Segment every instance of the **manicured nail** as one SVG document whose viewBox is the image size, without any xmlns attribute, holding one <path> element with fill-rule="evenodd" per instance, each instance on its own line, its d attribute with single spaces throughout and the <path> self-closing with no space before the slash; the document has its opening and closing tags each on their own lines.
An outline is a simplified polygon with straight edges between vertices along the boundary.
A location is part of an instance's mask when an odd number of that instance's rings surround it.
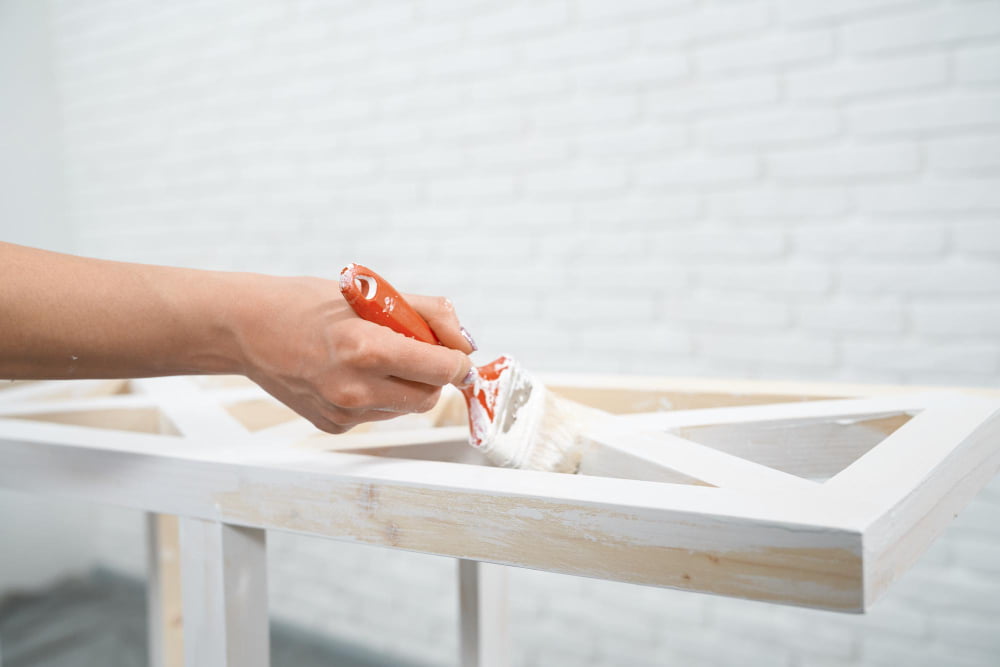
<svg viewBox="0 0 1000 667">
<path fill-rule="evenodd" d="M 476 343 L 469 332 L 465 327 L 460 327 L 460 332 L 472 348 L 473 353 L 479 349 Z"/>
<path fill-rule="evenodd" d="M 460 386 L 465 386 L 469 385 L 473 383 L 477 372 L 475 366 L 471 367 L 466 375 L 460 384 Z"/>
</svg>

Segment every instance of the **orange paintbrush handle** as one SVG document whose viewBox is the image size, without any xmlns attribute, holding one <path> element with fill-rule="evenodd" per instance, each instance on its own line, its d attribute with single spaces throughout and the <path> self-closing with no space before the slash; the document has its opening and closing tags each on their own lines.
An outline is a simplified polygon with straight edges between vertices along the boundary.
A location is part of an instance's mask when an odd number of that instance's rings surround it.
<svg viewBox="0 0 1000 667">
<path fill-rule="evenodd" d="M 426 343 L 438 344 L 439 340 L 426 322 L 392 285 L 372 270 L 357 264 L 350 264 L 341 271 L 339 284 L 341 291 L 348 303 L 361 318 L 389 328 L 404 335 Z"/>
<path fill-rule="evenodd" d="M 497 437 L 497 416 L 506 410 L 520 410 L 521 403 L 515 403 L 512 407 L 504 408 L 512 388 L 530 396 L 530 386 L 526 394 L 523 386 L 531 381 L 513 360 L 504 355 L 488 364 L 471 370 L 468 376 L 460 383 L 456 383 L 463 395 L 469 410 L 470 444 L 482 448 L 488 457 L 498 457 L 501 465 L 514 465 L 525 457 L 518 455 L 511 458 L 505 448 L 502 454 L 491 454 L 495 449 L 493 442 Z M 341 271 L 339 284 L 341 292 L 349 304 L 361 318 L 389 328 L 404 335 L 429 344 L 440 344 L 439 340 L 426 322 L 396 289 L 375 272 L 359 264 L 350 264 Z M 516 440 L 517 447 L 524 448 L 524 441 Z M 507 382 L 502 379 L 506 374 Z"/>
</svg>

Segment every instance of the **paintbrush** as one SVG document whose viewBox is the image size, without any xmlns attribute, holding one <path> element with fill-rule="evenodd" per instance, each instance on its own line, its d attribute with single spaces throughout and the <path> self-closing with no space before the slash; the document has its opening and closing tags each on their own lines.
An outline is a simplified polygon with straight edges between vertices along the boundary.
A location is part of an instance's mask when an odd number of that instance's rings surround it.
<svg viewBox="0 0 1000 667">
<path fill-rule="evenodd" d="M 469 413 L 470 444 L 481 451 L 492 463 L 505 467 L 560 472 L 577 472 L 584 445 L 579 436 L 584 427 L 601 416 L 601 412 L 554 395 L 513 358 L 505 355 L 474 369 L 470 383 L 457 385 L 465 398 Z M 373 271 L 359 264 L 350 264 L 340 273 L 340 289 L 346 300 L 360 317 L 426 343 L 441 344 L 431 328 L 394 287 Z"/>
</svg>

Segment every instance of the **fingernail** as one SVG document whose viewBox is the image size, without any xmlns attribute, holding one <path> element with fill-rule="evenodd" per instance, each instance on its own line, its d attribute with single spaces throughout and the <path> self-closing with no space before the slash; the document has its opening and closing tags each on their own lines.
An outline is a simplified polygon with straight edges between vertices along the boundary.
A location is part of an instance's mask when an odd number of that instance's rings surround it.
<svg viewBox="0 0 1000 667">
<path fill-rule="evenodd" d="M 472 348 L 473 353 L 479 349 L 475 341 L 471 335 L 465 327 L 460 327 L 460 332 Z"/>
<path fill-rule="evenodd" d="M 471 367 L 466 375 L 460 384 L 460 386 L 465 386 L 469 385 L 473 383 L 476 376 L 476 367 Z"/>
</svg>

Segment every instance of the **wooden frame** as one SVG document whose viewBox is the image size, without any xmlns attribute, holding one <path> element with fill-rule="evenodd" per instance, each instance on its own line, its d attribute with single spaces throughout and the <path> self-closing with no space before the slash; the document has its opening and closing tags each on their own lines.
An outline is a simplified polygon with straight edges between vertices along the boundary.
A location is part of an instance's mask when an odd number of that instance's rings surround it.
<svg viewBox="0 0 1000 667">
<path fill-rule="evenodd" d="M 607 417 L 585 434 L 581 474 L 571 475 L 493 468 L 466 444 L 461 397 L 449 393 L 430 414 L 336 436 L 321 434 L 258 389 L 240 378 L 170 378 L 134 381 L 19 383 L 0 391 L 0 485 L 14 489 L 120 505 L 181 517 L 179 578 L 184 582 L 184 643 L 168 621 L 178 608 L 162 588 L 170 578 L 161 571 L 150 580 L 167 610 L 154 615 L 154 664 L 221 665 L 267 665 L 264 531 L 280 530 L 460 558 L 463 665 L 504 665 L 503 573 L 485 562 L 849 612 L 863 612 L 921 554 L 952 518 L 1000 468 L 1000 394 L 984 391 L 708 380 L 565 377 L 546 378 L 553 391 L 607 411 Z M 155 566 L 163 563 L 164 532 L 151 531 Z M 190 589 L 209 597 L 194 603 Z"/>
</svg>

